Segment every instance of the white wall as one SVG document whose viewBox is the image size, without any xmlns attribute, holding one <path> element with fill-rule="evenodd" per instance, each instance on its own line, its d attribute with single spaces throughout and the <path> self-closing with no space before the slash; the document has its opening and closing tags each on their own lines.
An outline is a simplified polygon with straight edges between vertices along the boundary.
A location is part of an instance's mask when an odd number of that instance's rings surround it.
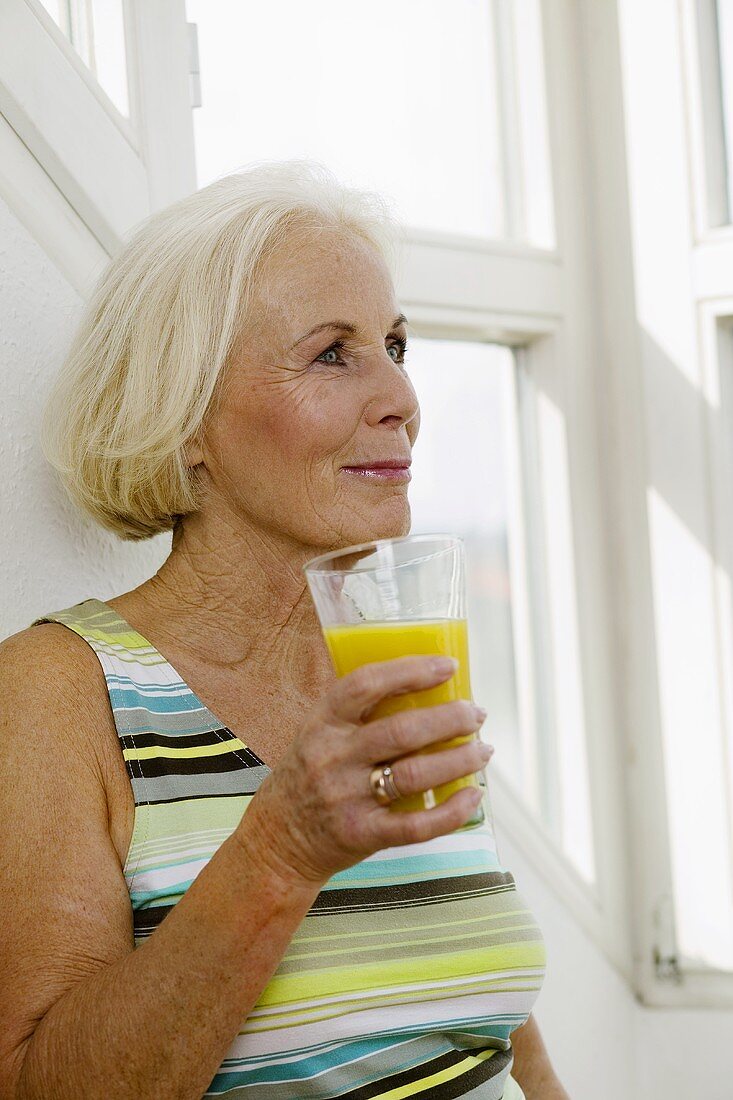
<svg viewBox="0 0 733 1100">
<path fill-rule="evenodd" d="M 37 616 L 93 595 L 103 599 L 129 589 L 154 572 L 168 553 L 170 535 L 139 544 L 124 543 L 80 515 L 65 498 L 39 452 L 38 433 L 43 399 L 60 364 L 82 307 L 82 297 L 0 197 L 0 468 L 0 515 L 0 638 L 25 627 Z M 733 1095 L 733 1011 L 652 1009 L 642 1006 L 533 865 L 531 858 L 503 831 L 499 818 L 495 819 L 502 862 L 512 873 L 542 927 L 548 950 L 548 974 L 535 1011 L 553 1063 L 574 1100 L 680 1100 L 704 1096 L 706 1100 L 730 1100 Z M 618 235 L 618 220 L 607 215 L 621 194 L 621 187 L 599 205 L 599 222 L 606 216 L 608 237 L 600 241 L 611 246 Z M 608 120 L 598 139 L 608 147 Z M 611 3 L 594 9 L 608 13 L 616 6 Z M 600 251 L 606 267 L 610 249 Z M 75 217 L 69 207 L 64 216 Z"/>
<path fill-rule="evenodd" d="M 650 1008 L 639 1004 L 633 993 L 574 919 L 573 915 L 536 872 L 528 858 L 505 833 L 495 811 L 495 827 L 501 863 L 513 876 L 542 930 L 547 949 L 548 969 L 534 1012 L 556 1072 L 574 1100 L 698 1100 L 730 1100 L 733 1096 L 731 1049 L 733 1042 L 733 1011 Z"/>
<path fill-rule="evenodd" d="M 0 509 L 4 522 L 0 523 L 0 638 L 27 627 L 35 617 L 70 605 L 93 595 L 103 600 L 135 586 L 156 570 L 168 553 L 170 534 L 138 544 L 124 543 L 82 516 L 66 498 L 40 452 L 38 437 L 43 400 L 58 369 L 82 308 L 82 299 L 0 197 L 0 465 Z"/>
<path fill-rule="evenodd" d="M 643 1100 L 649 1100 L 657 1094 L 637 1092 L 635 1083 L 638 1077 L 635 1058 L 634 999 L 625 982 L 619 977 L 600 951 L 574 919 L 570 911 L 539 876 L 528 859 L 505 833 L 495 808 L 494 818 L 500 861 L 514 876 L 518 888 L 535 916 L 544 936 L 547 954 L 547 974 L 533 1011 L 554 1068 L 573 1100 Z M 669 1092 L 667 1100 L 673 1100 L 678 1094 Z M 491 784 L 491 762 L 487 774 Z"/>
</svg>

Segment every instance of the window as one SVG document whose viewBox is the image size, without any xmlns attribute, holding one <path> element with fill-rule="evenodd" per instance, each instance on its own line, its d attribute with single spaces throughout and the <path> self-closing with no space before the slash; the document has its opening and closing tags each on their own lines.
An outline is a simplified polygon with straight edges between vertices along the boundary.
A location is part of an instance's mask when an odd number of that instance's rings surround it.
<svg viewBox="0 0 733 1100">
<path fill-rule="evenodd" d="M 413 450 L 412 479 L 409 492 L 413 532 L 456 532 L 463 537 L 465 545 L 472 694 L 490 712 L 482 734 L 498 747 L 496 762 L 520 790 L 527 786 L 525 755 L 521 741 L 515 651 L 512 562 L 517 557 L 510 543 L 510 520 L 519 507 L 519 482 L 515 451 L 514 360 L 510 348 L 469 342 L 412 340 L 408 354 L 408 371 L 421 406 L 421 428 Z M 515 584 L 527 587 L 523 576 Z"/>
<path fill-rule="evenodd" d="M 733 3 L 729 0 L 717 0 L 717 16 L 721 106 L 723 125 L 726 176 L 727 222 L 733 221 Z"/>
<path fill-rule="evenodd" d="M 629 267 L 612 275 L 633 285 L 626 327 L 616 298 L 607 308 L 608 362 L 615 376 L 609 411 L 608 484 L 613 484 L 613 544 L 619 557 L 613 615 L 619 639 L 616 652 L 622 668 L 620 711 L 626 719 L 624 744 L 637 880 L 632 894 L 639 945 L 637 975 L 644 1001 L 657 1005 L 728 1007 L 733 1004 L 733 648 L 731 496 L 733 409 L 731 322 L 733 315 L 733 233 L 731 223 L 731 3 L 727 0 L 688 0 L 649 8 L 624 0 L 619 10 L 629 208 L 628 243 Z M 599 248 L 615 248 L 601 216 Z M 649 81 L 649 42 L 655 46 L 654 81 Z M 599 178 L 608 163 L 600 152 Z M 613 205 L 606 206 L 613 226 Z"/>
<path fill-rule="evenodd" d="M 195 186 L 189 82 L 189 34 L 183 11 L 172 5 L 133 0 L 5 0 L 0 5 L 0 108 L 10 127 L 51 179 L 109 255 L 116 251 L 127 231 L 155 209 L 191 191 Z M 28 214 L 39 223 L 44 217 L 29 205 Z"/>
<path fill-rule="evenodd" d="M 566 460 L 561 415 L 543 396 L 536 397 L 518 355 L 506 346 L 468 341 L 412 339 L 407 367 L 421 406 L 421 427 L 414 449 L 410 497 L 413 532 L 456 532 L 464 537 L 466 552 L 469 639 L 473 696 L 489 711 L 482 735 L 497 746 L 491 769 L 499 769 L 589 883 L 594 879 L 593 841 L 578 664 L 577 642 L 573 643 L 572 555 L 566 538 L 570 525 L 565 492 Z"/>
<path fill-rule="evenodd" d="M 198 25 L 203 103 L 195 118 L 198 179 L 201 186 L 254 160 L 306 156 L 325 161 L 340 178 L 388 195 L 400 220 L 419 229 L 486 238 L 511 238 L 551 249 L 554 243 L 539 5 L 536 0 L 372 0 L 367 9 L 332 0 L 271 0 L 269 4 L 241 5 L 215 0 L 187 0 L 187 17 Z"/>
<path fill-rule="evenodd" d="M 696 85 L 692 96 L 693 130 L 700 147 L 697 155 L 701 163 L 699 169 L 704 179 L 704 209 L 702 219 L 704 225 L 713 229 L 733 222 L 733 0 L 695 0 L 695 20 L 688 29 L 689 48 L 692 54 L 688 61 L 691 81 Z"/>
<path fill-rule="evenodd" d="M 667 722 L 665 751 L 676 922 L 681 968 L 686 971 L 733 970 L 733 528 L 730 505 L 730 487 L 733 475 L 733 300 L 704 304 L 701 320 L 709 464 L 715 522 L 708 542 L 683 525 L 661 499 L 654 502 L 660 520 L 668 529 L 668 538 L 677 547 L 678 569 L 688 577 L 709 582 L 705 589 L 685 584 L 686 597 L 703 603 L 711 593 L 713 628 L 707 636 L 694 640 L 702 667 L 696 669 L 681 646 L 691 704 L 686 714 L 688 735 L 682 739 L 682 723 Z M 707 713 L 702 713 L 695 693 L 703 674 L 702 663 L 708 663 L 720 685 Z"/>
<path fill-rule="evenodd" d="M 42 4 L 63 32 L 122 115 L 129 115 L 129 110 L 123 6 L 123 0 L 41 0 Z"/>
</svg>

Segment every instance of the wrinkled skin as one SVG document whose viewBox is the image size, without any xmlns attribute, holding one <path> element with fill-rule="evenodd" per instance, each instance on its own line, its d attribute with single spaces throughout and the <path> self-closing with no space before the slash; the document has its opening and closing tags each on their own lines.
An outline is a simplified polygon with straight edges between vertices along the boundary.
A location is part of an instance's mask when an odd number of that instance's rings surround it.
<svg viewBox="0 0 733 1100">
<path fill-rule="evenodd" d="M 429 658 L 409 658 L 375 664 L 336 681 L 302 569 L 303 562 L 326 550 L 410 532 L 407 483 L 375 483 L 345 473 L 342 467 L 388 458 L 409 458 L 419 430 L 419 406 L 398 342 L 407 335 L 387 265 L 371 243 L 338 229 L 310 229 L 292 238 L 261 269 L 252 317 L 229 360 L 204 427 L 187 448 L 187 460 L 204 487 L 203 507 L 180 522 L 169 558 L 153 578 L 111 603 L 163 652 L 189 683 L 205 685 L 204 698 L 233 729 L 246 730 L 247 744 L 273 768 L 239 826 L 248 848 L 289 880 L 322 881 L 380 848 L 450 832 L 468 819 L 475 806 L 475 791 L 461 790 L 442 806 L 419 814 L 395 813 L 376 804 L 367 782 L 373 765 L 394 759 L 397 787 L 406 795 L 479 770 L 487 758 L 479 744 L 465 745 L 428 756 L 414 755 L 424 743 L 475 732 L 479 723 L 469 703 L 453 703 L 416 714 L 405 714 L 364 725 L 369 709 L 394 690 L 406 691 L 424 682 Z M 353 333 L 334 327 L 301 340 L 314 326 L 335 320 L 350 323 Z"/>
</svg>

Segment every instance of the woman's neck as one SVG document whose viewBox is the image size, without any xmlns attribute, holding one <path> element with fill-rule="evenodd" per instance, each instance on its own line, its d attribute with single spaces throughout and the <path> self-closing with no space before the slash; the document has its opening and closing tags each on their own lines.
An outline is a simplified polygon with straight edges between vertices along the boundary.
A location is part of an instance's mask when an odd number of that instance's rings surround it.
<svg viewBox="0 0 733 1100">
<path fill-rule="evenodd" d="M 207 534 L 206 525 L 185 522 L 175 536 L 171 553 L 154 576 L 110 603 L 144 635 L 143 624 L 153 633 L 164 651 L 166 646 L 208 671 L 235 676 L 246 667 L 248 675 L 260 670 L 272 684 L 288 684 L 308 695 L 333 678 L 333 670 L 301 565 L 320 549 L 290 545 L 255 530 L 235 531 L 222 524 L 215 538 Z"/>
</svg>

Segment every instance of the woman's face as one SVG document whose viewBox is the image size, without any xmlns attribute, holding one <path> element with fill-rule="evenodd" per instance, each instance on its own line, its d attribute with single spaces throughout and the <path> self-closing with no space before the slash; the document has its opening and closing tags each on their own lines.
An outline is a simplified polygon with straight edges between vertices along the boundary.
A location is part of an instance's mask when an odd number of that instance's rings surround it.
<svg viewBox="0 0 733 1100">
<path fill-rule="evenodd" d="M 419 408 L 415 391 L 405 371 L 401 342 L 406 336 L 389 271 L 379 253 L 363 239 L 335 230 L 310 232 L 267 260 L 260 283 L 254 323 L 242 338 L 225 371 L 219 402 L 204 434 L 202 449 L 188 458 L 205 463 L 209 491 L 204 506 L 208 517 L 273 532 L 310 548 L 327 549 L 409 533 L 408 479 L 388 481 L 349 472 L 344 468 L 409 457 L 419 429 Z"/>
</svg>

